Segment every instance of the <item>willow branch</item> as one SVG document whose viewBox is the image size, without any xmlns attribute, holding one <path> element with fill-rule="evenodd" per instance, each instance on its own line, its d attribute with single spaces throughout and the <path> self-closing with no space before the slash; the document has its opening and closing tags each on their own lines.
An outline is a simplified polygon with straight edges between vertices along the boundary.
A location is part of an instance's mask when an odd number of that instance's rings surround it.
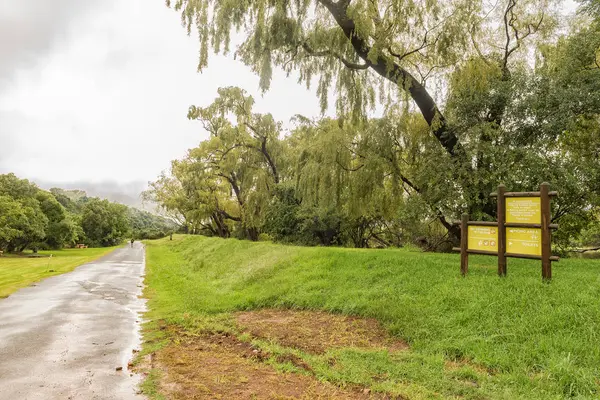
<svg viewBox="0 0 600 400">
<path fill-rule="evenodd" d="M 368 61 L 364 64 L 360 64 L 349 61 L 337 53 L 330 50 L 316 51 L 311 48 L 306 42 L 303 42 L 302 45 L 303 48 L 309 55 L 317 57 L 326 57 L 330 56 L 335 58 L 342 62 L 347 68 L 354 70 L 364 70 L 368 69 L 372 64 Z"/>
</svg>

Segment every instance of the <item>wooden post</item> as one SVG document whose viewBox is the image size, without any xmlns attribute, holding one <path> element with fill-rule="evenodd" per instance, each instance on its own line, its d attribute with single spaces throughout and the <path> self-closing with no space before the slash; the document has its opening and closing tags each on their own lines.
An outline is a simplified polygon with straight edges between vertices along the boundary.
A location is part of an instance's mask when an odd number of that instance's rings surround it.
<svg viewBox="0 0 600 400">
<path fill-rule="evenodd" d="M 505 194 L 506 190 L 505 186 L 502 184 L 498 186 L 497 193 L 497 206 L 498 236 L 498 276 L 506 276 L 507 272 L 506 251 L 506 232 L 505 227 L 506 213 Z"/>
<path fill-rule="evenodd" d="M 465 277 L 468 272 L 468 228 L 469 214 L 462 214 L 461 223 L 461 243 L 460 247 L 461 253 L 461 275 Z"/>
<path fill-rule="evenodd" d="M 541 222 L 542 246 L 541 250 L 542 262 L 542 278 L 547 281 L 551 280 L 552 275 L 551 270 L 551 262 L 550 258 L 551 254 L 551 237 L 550 222 L 551 218 L 549 188 L 549 183 L 545 182 L 540 185 L 541 209 Z"/>
</svg>

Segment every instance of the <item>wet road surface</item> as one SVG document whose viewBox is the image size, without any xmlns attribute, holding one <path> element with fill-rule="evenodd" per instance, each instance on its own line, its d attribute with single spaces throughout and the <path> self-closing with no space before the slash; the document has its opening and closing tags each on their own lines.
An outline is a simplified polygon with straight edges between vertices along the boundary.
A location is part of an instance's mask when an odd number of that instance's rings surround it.
<svg viewBox="0 0 600 400">
<path fill-rule="evenodd" d="M 127 366 L 132 357 L 132 351 L 140 346 L 139 329 L 140 314 L 144 309 L 144 301 L 137 297 L 141 295 L 144 270 L 144 250 L 142 244 L 136 242 L 133 249 L 128 245 L 96 261 L 79 267 L 73 272 L 49 278 L 30 287 L 23 289 L 0 301 L 0 400 L 104 399 L 111 400 L 144 399 L 136 394 L 139 377 L 130 373 Z"/>
</svg>

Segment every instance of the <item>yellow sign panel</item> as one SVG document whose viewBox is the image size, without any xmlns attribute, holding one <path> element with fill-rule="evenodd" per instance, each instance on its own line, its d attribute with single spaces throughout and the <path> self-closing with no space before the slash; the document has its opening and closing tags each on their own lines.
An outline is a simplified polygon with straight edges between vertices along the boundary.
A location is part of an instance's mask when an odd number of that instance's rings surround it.
<svg viewBox="0 0 600 400">
<path fill-rule="evenodd" d="M 535 228 L 506 228 L 506 240 L 507 252 L 510 253 L 533 255 L 541 256 L 541 229 Z"/>
<path fill-rule="evenodd" d="M 468 250 L 481 250 L 485 251 L 498 252 L 498 236 L 497 227 L 479 226 L 473 225 L 475 226 L 468 226 Z"/>
<path fill-rule="evenodd" d="M 506 223 L 518 223 L 537 224 L 541 224 L 541 197 L 506 197 Z"/>
</svg>

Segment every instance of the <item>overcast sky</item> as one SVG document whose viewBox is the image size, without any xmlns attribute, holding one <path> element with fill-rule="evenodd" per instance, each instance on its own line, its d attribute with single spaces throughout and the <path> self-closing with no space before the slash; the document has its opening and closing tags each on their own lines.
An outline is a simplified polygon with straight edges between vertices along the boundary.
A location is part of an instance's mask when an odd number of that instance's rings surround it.
<svg viewBox="0 0 600 400">
<path fill-rule="evenodd" d="M 258 112 L 271 112 L 277 119 L 286 121 L 295 114 L 319 116 L 319 106 L 314 95 L 280 72 L 276 73 L 271 90 L 263 98 L 258 92 L 258 78 L 244 65 L 230 57 L 211 57 L 209 68 L 201 74 L 196 72 L 198 45 L 196 36 L 188 37 L 180 24 L 179 14 L 167 8 L 162 0 L 3 0 L 0 4 L 0 173 L 14 172 L 19 176 L 39 182 L 73 186 L 73 182 L 101 183 L 113 187 L 139 187 L 140 183 L 152 180 L 163 170 L 168 168 L 170 160 L 182 157 L 188 148 L 195 146 L 207 136 L 199 123 L 187 121 L 186 115 L 189 105 L 207 105 L 214 99 L 218 87 L 237 85 L 255 95 Z"/>
</svg>

